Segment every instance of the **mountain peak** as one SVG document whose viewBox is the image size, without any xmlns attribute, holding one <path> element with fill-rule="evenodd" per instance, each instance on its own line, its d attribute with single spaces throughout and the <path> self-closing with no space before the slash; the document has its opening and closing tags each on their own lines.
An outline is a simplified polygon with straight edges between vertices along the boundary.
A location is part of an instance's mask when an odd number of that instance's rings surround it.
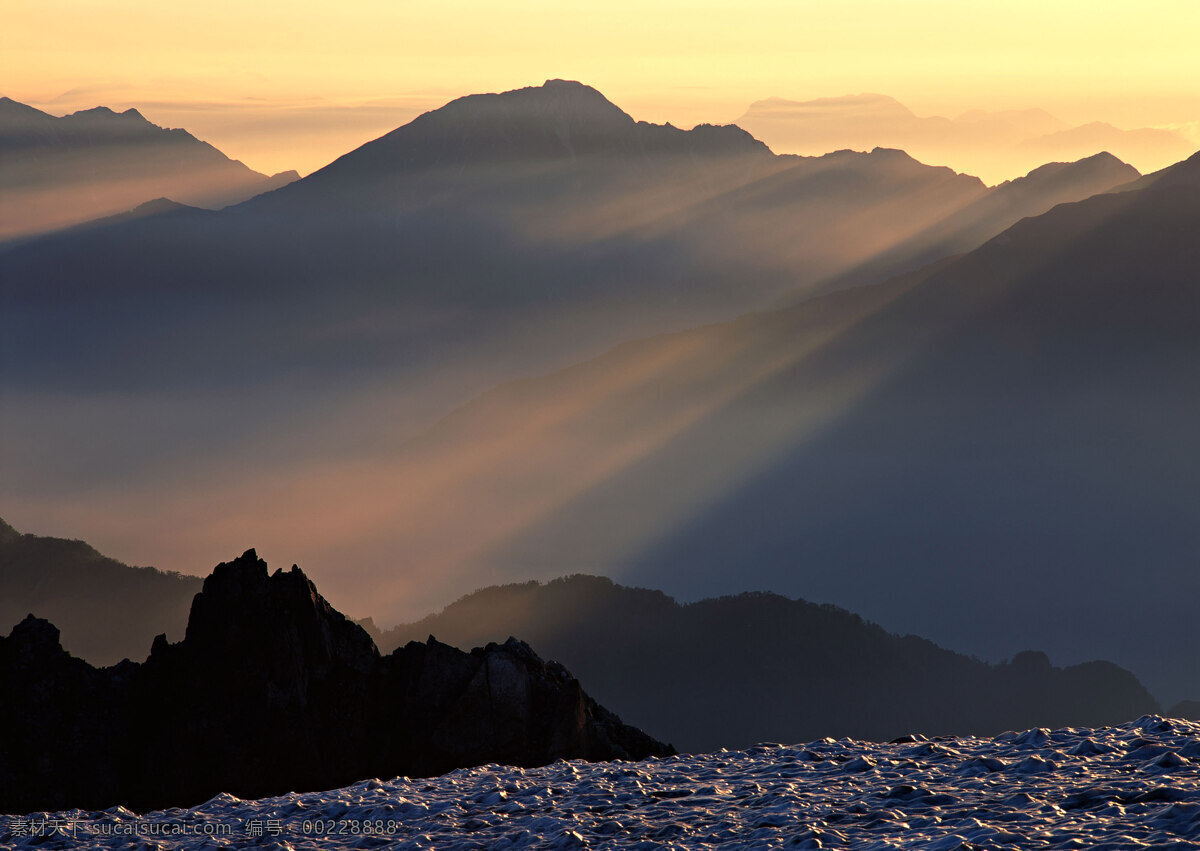
<svg viewBox="0 0 1200 851">
<path fill-rule="evenodd" d="M 443 113 L 456 115 L 465 110 L 500 114 L 527 121 L 539 116 L 555 115 L 563 119 L 633 126 L 635 121 L 596 89 L 579 82 L 552 78 L 544 82 L 542 86 L 533 86 L 495 94 L 470 95 L 456 100 L 428 115 Z"/>
<path fill-rule="evenodd" d="M 1111 174 L 1126 181 L 1138 178 L 1137 170 L 1109 152 L 1102 151 L 1096 154 L 1071 162 L 1051 162 L 1037 167 L 1024 176 L 1008 182 L 1012 183 L 1042 179 L 1060 175 L 1088 175 Z"/>
<path fill-rule="evenodd" d="M 278 570 L 269 575 L 266 562 L 251 549 L 233 561 L 219 564 L 205 580 L 201 592 L 193 600 L 185 641 L 188 647 L 231 650 L 249 640 L 248 645 L 287 655 L 301 656 L 315 665 L 326 665 L 338 659 L 352 665 L 354 659 L 373 658 L 377 653 L 369 637 L 362 629 L 331 607 L 297 565 L 287 572 Z"/>
<path fill-rule="evenodd" d="M 93 121 L 111 122 L 116 126 L 130 127 L 135 126 L 158 129 L 157 126 L 148 121 L 137 109 L 131 108 L 119 113 L 106 106 L 97 106 L 89 109 L 77 111 L 63 117 L 67 120 L 88 122 Z"/>
<path fill-rule="evenodd" d="M 359 148 L 317 173 L 326 177 L 334 173 L 368 175 L 453 164 L 560 159 L 572 160 L 590 155 L 632 152 L 638 147 L 637 122 L 595 89 L 579 82 L 556 79 L 534 86 L 498 93 L 475 94 L 458 98 Z"/>
<path fill-rule="evenodd" d="M 601 94 L 597 90 L 578 81 L 556 78 L 546 80 L 543 84 L 541 88 L 551 90 L 589 92 L 597 95 Z"/>
<path fill-rule="evenodd" d="M 107 106 L 100 105 L 88 109 L 78 110 L 70 115 L 75 116 L 91 116 L 102 117 L 115 116 L 117 113 Z"/>
</svg>

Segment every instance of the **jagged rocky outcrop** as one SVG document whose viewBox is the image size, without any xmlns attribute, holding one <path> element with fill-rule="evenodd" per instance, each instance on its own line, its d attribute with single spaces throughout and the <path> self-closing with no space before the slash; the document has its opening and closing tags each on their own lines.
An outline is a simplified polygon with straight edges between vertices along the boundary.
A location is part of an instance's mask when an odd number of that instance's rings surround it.
<svg viewBox="0 0 1200 851">
<path fill-rule="evenodd" d="M 332 608 L 298 567 L 270 574 L 253 550 L 214 570 L 193 602 L 185 640 L 173 645 L 160 635 L 145 663 L 97 669 L 62 650 L 56 627 L 31 615 L 0 641 L 0 812 L 125 805 L 138 810 L 193 805 L 222 792 L 249 797 L 337 787 L 367 777 L 435 775 L 454 768 L 496 762 L 534 767 L 560 758 L 635 759 L 674 752 L 594 703 L 562 665 L 541 660 L 526 643 L 511 639 L 466 653 L 434 640 L 412 642 L 383 658 L 365 631 Z"/>
</svg>

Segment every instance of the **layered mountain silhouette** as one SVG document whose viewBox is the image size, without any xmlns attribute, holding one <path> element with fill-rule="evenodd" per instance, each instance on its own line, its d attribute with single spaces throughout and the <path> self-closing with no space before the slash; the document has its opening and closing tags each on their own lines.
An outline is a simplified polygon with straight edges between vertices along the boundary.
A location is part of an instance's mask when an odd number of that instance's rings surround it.
<svg viewBox="0 0 1200 851">
<path fill-rule="evenodd" d="M 62 642 L 66 650 L 97 665 L 112 665 L 124 659 L 143 659 L 153 636 L 162 633 L 173 639 L 182 639 L 192 598 L 200 590 L 201 578 L 142 567 L 131 567 L 103 555 L 82 541 L 22 534 L 0 519 L 0 633 L 6 632 L 32 611 L 62 626 Z"/>
<path fill-rule="evenodd" d="M 736 127 L 701 126 L 688 131 L 636 122 L 592 88 L 554 80 L 541 87 L 460 99 L 364 146 L 301 181 L 215 216 L 199 212 L 143 217 L 23 246 L 0 255 L 5 297 L 28 335 L 10 348 L 39 383 L 69 376 L 95 382 L 208 381 L 212 378 L 359 368 L 410 369 L 415 362 L 468 360 L 511 364 L 510 374 L 582 356 L 628 337 L 705 322 L 812 292 L 867 262 L 883 273 L 904 271 L 941 248 L 948 228 L 955 250 L 964 250 L 1030 214 L 1113 187 L 1102 179 L 1080 181 L 1070 193 L 1054 186 L 1040 202 L 1031 191 L 1019 207 L 980 215 L 976 206 L 990 194 L 977 179 L 922 165 L 898 151 L 842 152 L 815 158 L 778 157 Z M 38 304 L 49 295 L 87 303 L 92 329 L 85 345 L 38 346 L 48 323 L 64 317 Z M 166 338 L 137 317 L 168 326 L 177 314 L 186 317 L 186 326 Z M 287 300 L 287 323 L 277 322 L 275 304 Z M 879 260 L 902 243 L 906 250 L 891 263 Z M 200 321 L 214 311 L 223 317 L 217 328 Z M 144 340 L 136 355 L 129 352 L 129 336 Z M 967 232 L 957 222 L 964 213 L 975 223 Z M 268 340 L 253 331 L 266 325 L 275 329 Z M 346 335 L 354 325 L 367 326 L 367 334 Z M 202 345 L 213 351 L 204 359 L 193 356 Z"/>
<path fill-rule="evenodd" d="M 120 804 L 139 810 L 194 805 L 224 792 L 247 798 L 333 788 L 370 777 L 423 776 L 493 762 L 535 767 L 561 758 L 636 759 L 675 752 L 598 706 L 562 666 L 542 661 L 526 644 L 513 639 L 465 653 L 429 638 L 381 657 L 368 634 L 332 608 L 298 568 L 269 574 L 265 563 L 252 551 L 216 567 L 193 602 L 184 640 L 173 645 L 159 635 L 146 661 L 96 669 L 62 650 L 55 626 L 30 614 L 0 644 L 0 810 L 15 813 L 72 808 L 98 809 Z"/>
<path fill-rule="evenodd" d="M 565 371 L 500 387 L 447 417 L 382 473 L 359 483 L 395 504 L 400 554 L 439 553 L 438 575 L 464 592 L 491 582 L 591 569 L 690 599 L 758 587 L 844 606 L 894 631 L 909 632 L 994 660 L 1032 644 L 1067 662 L 1103 656 L 1135 671 L 1167 704 L 1200 691 L 1200 669 L 1191 648 L 1200 636 L 1190 609 L 1200 589 L 1195 569 L 1200 472 L 1192 445 L 1200 414 L 1193 388 L 1200 374 L 1199 155 L 1126 192 L 1100 195 L 1024 220 L 976 250 L 878 286 L 842 291 L 790 308 L 626 345 Z M 428 512 L 401 485 L 389 490 L 382 476 L 395 483 L 437 481 L 425 494 L 450 509 Z M 421 575 L 421 560 L 409 557 L 409 584 Z"/>
<path fill-rule="evenodd" d="M 879 94 L 862 94 L 802 101 L 773 98 L 753 103 L 736 123 L 777 150 L 801 154 L 816 154 L 841 148 L 868 150 L 878 146 L 902 148 L 924 162 L 941 164 L 982 176 L 991 183 L 1024 173 L 1044 162 L 1056 160 L 1078 160 L 1106 150 L 1144 169 L 1157 169 L 1186 156 L 1193 150 L 1189 141 L 1178 132 L 1148 128 L 1122 130 L 1101 122 L 1072 127 L 1041 109 L 988 112 L 974 109 L 955 118 L 919 116 L 893 98 Z"/>
<path fill-rule="evenodd" d="M 221 211 L 152 207 L 150 212 L 36 240 L 0 252 L 0 386 L 9 402 L 1 427 L 11 460 L 0 496 L 39 504 L 56 522 L 90 536 L 73 518 L 96 517 L 80 500 L 113 506 L 104 524 L 107 541 L 119 525 L 164 567 L 197 564 L 198 546 L 224 547 L 245 517 L 268 532 L 266 547 L 288 542 L 325 526 L 330 488 L 285 510 L 273 495 L 246 493 L 252 481 L 277 494 L 301 493 L 282 479 L 314 480 L 306 468 L 374 463 L 455 406 L 505 379 L 544 372 L 595 355 L 624 340 L 716 321 L 827 289 L 915 268 L 942 251 L 964 251 L 1021 217 L 1128 180 L 1098 168 L 1066 193 L 1050 182 L 1018 203 L 986 205 L 993 193 L 979 181 L 886 149 L 809 158 L 776 156 L 739 128 L 701 126 L 688 131 L 636 122 L 591 87 L 552 80 L 542 87 L 459 99 L 275 192 Z M 390 565 L 388 541 L 353 530 L 327 551 L 379 541 L 373 552 L 356 551 L 356 561 Z M 414 600 L 417 614 L 445 600 Z M 325 556 L 306 546 L 300 553 L 321 563 Z"/>
<path fill-rule="evenodd" d="M 58 117 L 0 96 L 0 224 L 0 241 L 38 234 L 128 210 L 156 198 L 167 197 L 179 203 L 208 208 L 220 208 L 282 186 L 300 177 L 293 171 L 266 177 L 180 129 L 168 130 L 150 123 L 134 108 L 119 114 L 103 106 Z"/>
<path fill-rule="evenodd" d="M 1157 704 L 1130 673 L 1102 661 L 1054 669 L 1042 653 L 1023 652 L 1006 664 L 992 665 L 944 649 L 916 636 L 897 637 L 845 610 L 765 593 L 744 594 L 682 605 L 661 592 L 621 586 L 603 577 L 576 575 L 541 584 L 535 582 L 487 588 L 466 596 L 437 614 L 381 632 L 368 620 L 362 624 L 384 652 L 427 653 L 438 664 L 472 668 L 465 655 L 425 640 L 428 635 L 462 648 L 502 645 L 516 655 L 526 652 L 509 638 L 517 636 L 580 675 L 605 705 L 689 751 L 746 746 L 761 741 L 805 741 L 829 735 L 886 740 L 907 732 L 983 734 L 1039 726 L 1096 725 L 1157 710 Z M 170 591 L 146 581 L 147 569 L 131 568 L 103 559 L 81 542 L 25 536 L 17 536 L 38 558 L 14 558 L 12 546 L 0 550 L 6 605 L 47 615 L 77 636 L 71 663 L 61 650 L 48 655 L 51 680 L 59 668 L 81 672 L 98 659 L 92 648 L 112 645 L 120 634 L 138 647 L 124 658 L 141 659 L 152 642 L 151 626 L 174 615 Z M 260 560 L 248 556 L 217 569 L 192 607 L 186 642 L 171 646 L 160 636 L 149 663 L 181 668 L 194 678 L 200 657 L 245 659 L 265 689 L 282 688 L 279 670 L 323 671 L 325 663 L 311 657 L 304 635 L 317 623 L 333 636 L 355 633 L 322 601 L 315 615 L 296 595 L 311 586 L 290 573 L 269 578 Z M 58 589 L 50 603 L 8 579 L 16 567 L 29 574 L 36 563 L 43 583 Z M 58 646 L 58 628 L 22 618 L 17 632 Z M 231 670 L 203 673 L 219 681 L 244 675 Z M 101 615 L 121 610 L 129 624 Z M 179 576 L 193 592 L 201 580 Z M 1171 711 L 1187 716 L 1190 704 L 1183 702 Z M 93 571 L 69 570 L 84 560 Z M 113 671 L 138 669 L 125 661 Z M 109 675 L 91 673 L 97 683 Z"/>
<path fill-rule="evenodd" d="M 1026 650 L 1005 664 L 991 665 L 944 649 L 916 636 L 897 637 L 843 609 L 758 592 L 682 605 L 661 592 L 625 587 L 598 576 L 572 576 L 541 584 L 535 582 L 486 588 L 463 598 L 436 615 L 376 635 L 384 649 L 430 633 L 452 644 L 468 648 L 514 633 L 582 676 L 595 695 L 633 721 L 666 734 L 685 752 L 747 747 L 759 741 L 800 742 L 828 736 L 887 740 L 909 733 L 994 735 L 1006 729 L 1103 725 L 1157 710 L 1157 704 L 1129 672 L 1103 661 L 1056 669 L 1043 653 Z"/>
</svg>

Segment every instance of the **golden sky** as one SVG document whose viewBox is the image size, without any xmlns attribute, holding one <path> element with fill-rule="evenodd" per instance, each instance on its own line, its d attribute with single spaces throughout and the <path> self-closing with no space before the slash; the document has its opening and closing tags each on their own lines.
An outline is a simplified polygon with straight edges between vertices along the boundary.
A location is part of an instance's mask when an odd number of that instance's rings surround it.
<svg viewBox="0 0 1200 851">
<path fill-rule="evenodd" d="M 1194 128 L 1200 116 L 1200 4 L 1192 0 L 1013 0 L 967 3 L 954 0 L 745 0 L 737 4 L 704 0 L 609 0 L 605 2 L 457 0 L 258 0 L 213 0 L 190 4 L 145 0 L 2 0 L 4 25 L 0 34 L 0 93 L 58 114 L 95 105 L 136 106 L 156 123 L 187 128 L 260 171 L 313 170 L 344 151 L 460 94 L 510 89 L 561 76 L 593 85 L 636 118 L 685 126 L 733 121 L 752 101 L 774 96 L 798 100 L 869 91 L 892 95 L 920 114 L 956 115 L 964 110 L 1041 107 L 1073 124 L 1104 120 L 1125 128 L 1148 126 Z"/>
</svg>

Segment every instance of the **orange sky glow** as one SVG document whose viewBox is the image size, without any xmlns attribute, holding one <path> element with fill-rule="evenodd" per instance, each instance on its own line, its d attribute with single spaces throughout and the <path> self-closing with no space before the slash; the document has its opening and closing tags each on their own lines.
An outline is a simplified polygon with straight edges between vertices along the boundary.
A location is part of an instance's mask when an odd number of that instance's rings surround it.
<svg viewBox="0 0 1200 851">
<path fill-rule="evenodd" d="M 1188 0 L 1149 0 L 1143 3 L 1017 0 L 968 4 L 938 0 L 752 0 L 739 4 L 670 0 L 601 3 L 362 0 L 334 4 L 297 0 L 251 4 L 221 0 L 185 6 L 144 0 L 7 0 L 0 42 L 0 93 L 58 115 L 101 104 L 117 109 L 135 107 L 163 126 L 182 126 L 263 173 L 295 168 L 304 174 L 417 115 L 462 94 L 539 84 L 549 77 L 576 79 L 596 87 L 637 119 L 681 125 L 733 122 L 752 101 L 774 96 L 797 100 L 862 92 L 888 93 L 921 115 L 956 115 L 969 109 L 1043 108 L 1070 123 L 1106 121 L 1123 128 L 1173 128 L 1200 144 L 1200 55 L 1193 45 L 1200 28 L 1200 5 Z"/>
</svg>

